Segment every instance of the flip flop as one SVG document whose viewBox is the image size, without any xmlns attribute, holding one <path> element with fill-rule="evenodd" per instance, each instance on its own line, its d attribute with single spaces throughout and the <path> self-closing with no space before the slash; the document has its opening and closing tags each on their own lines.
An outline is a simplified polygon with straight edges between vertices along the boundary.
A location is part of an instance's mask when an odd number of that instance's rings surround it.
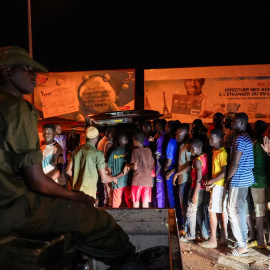
<svg viewBox="0 0 270 270">
<path fill-rule="evenodd" d="M 218 248 L 218 245 L 213 245 L 209 243 L 211 242 L 207 241 L 204 241 L 206 242 L 199 243 L 199 245 L 205 248 L 215 249 Z"/>
<path fill-rule="evenodd" d="M 248 245 L 249 248 L 253 248 L 253 247 L 261 249 L 267 249 L 269 248 L 265 245 L 258 245 L 257 240 L 253 240 L 255 241 L 250 242 Z"/>
<path fill-rule="evenodd" d="M 268 249 L 270 248 L 266 245 L 264 245 L 262 246 L 258 245 L 257 248 L 260 249 Z"/>
<path fill-rule="evenodd" d="M 233 250 L 225 254 L 225 255 L 229 256 L 242 257 L 248 256 L 249 254 L 250 253 L 246 252 L 240 254 L 236 249 L 233 249 Z"/>
<path fill-rule="evenodd" d="M 249 248 L 256 247 L 258 246 L 257 241 L 258 240 L 254 240 L 250 242 L 249 241 L 248 246 Z"/>
</svg>

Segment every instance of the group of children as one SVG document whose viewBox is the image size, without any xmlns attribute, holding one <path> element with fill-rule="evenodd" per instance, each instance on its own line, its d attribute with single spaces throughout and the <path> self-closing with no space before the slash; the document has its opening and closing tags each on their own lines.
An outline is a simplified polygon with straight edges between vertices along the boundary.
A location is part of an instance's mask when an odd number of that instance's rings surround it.
<svg viewBox="0 0 270 270">
<path fill-rule="evenodd" d="M 121 132 L 117 137 L 118 147 L 111 152 L 107 164 L 107 169 L 110 174 L 118 179 L 117 184 L 112 183 L 113 193 L 113 207 L 120 207 L 123 193 L 127 207 L 139 207 L 142 201 L 142 207 L 147 208 L 150 206 L 162 208 L 165 207 L 176 207 L 177 203 L 180 204 L 178 208 L 181 212 L 178 216 L 179 220 L 179 224 L 182 228 L 182 235 L 186 230 L 188 239 L 195 239 L 196 223 L 196 219 L 201 221 L 199 223 L 203 239 L 209 239 L 208 196 L 208 192 L 211 187 L 212 194 L 209 208 L 210 216 L 210 220 L 217 228 L 217 220 L 223 220 L 223 225 L 222 241 L 225 242 L 226 236 L 226 216 L 224 212 L 223 196 L 227 162 L 227 153 L 223 145 L 223 134 L 221 129 L 215 129 L 211 131 L 209 141 L 214 150 L 213 155 L 213 176 L 208 180 L 208 169 L 209 167 L 207 154 L 203 152 L 204 145 L 201 139 L 196 138 L 199 134 L 193 132 L 193 141 L 190 137 L 188 124 L 180 124 L 176 121 L 171 121 L 167 123 L 163 119 L 152 122 L 152 130 L 154 125 L 157 131 L 157 134 L 149 133 L 149 124 L 151 130 L 151 123 L 147 120 L 142 126 L 143 132 L 136 132 L 133 138 L 133 150 L 131 153 L 127 135 Z M 212 234 L 208 244 L 217 245 L 215 235 L 216 234 Z M 178 201 L 175 195 L 180 196 Z"/>
<path fill-rule="evenodd" d="M 123 193 L 127 207 L 140 208 L 140 200 L 143 208 L 148 208 L 151 201 L 153 183 L 151 173 L 154 165 L 154 161 L 151 150 L 143 145 L 145 137 L 143 132 L 136 132 L 133 137 L 133 146 L 134 148 L 131 154 L 129 144 L 128 135 L 124 133 L 120 133 L 117 140 L 119 146 L 110 153 L 107 165 L 107 169 L 110 174 L 118 179 L 117 184 L 112 183 L 113 195 L 113 203 L 112 207 L 116 208 L 120 206 L 122 201 L 122 195 Z"/>
<path fill-rule="evenodd" d="M 232 229 L 239 244 L 236 255 L 246 254 L 246 247 L 243 240 L 247 231 L 244 226 L 240 237 L 236 230 L 240 230 L 243 222 L 247 224 L 242 215 L 233 212 L 235 208 L 242 209 L 243 203 L 238 203 L 239 198 L 231 192 L 240 189 L 245 200 L 247 191 L 250 186 L 255 188 L 254 194 L 258 193 L 260 187 L 267 188 L 266 177 L 263 184 L 259 184 L 257 190 L 252 171 L 254 164 L 253 155 L 250 151 L 251 140 L 245 131 L 248 123 L 246 113 L 239 114 L 237 119 L 225 126 L 223 115 L 219 113 L 213 116 L 213 129 L 207 130 L 200 119 L 196 119 L 191 126 L 191 131 L 189 124 L 161 119 L 141 123 L 133 134 L 131 144 L 129 135 L 123 132 L 111 132 L 103 137 L 99 142 L 97 149 L 103 149 L 106 162 L 106 170 L 108 174 L 118 179 L 105 187 L 113 191 L 106 196 L 111 196 L 113 209 L 123 206 L 138 208 L 141 204 L 143 208 L 154 207 L 162 208 L 166 207 L 175 208 L 180 230 L 181 240 L 187 242 L 195 240 L 197 236 L 197 228 L 200 229 L 201 239 L 206 240 L 200 244 L 206 248 L 215 248 L 219 246 L 226 246 L 228 216 L 230 220 Z M 259 169 L 256 163 L 258 156 L 254 156 L 255 162 L 254 172 L 256 181 L 256 169 L 262 179 L 265 162 L 265 154 L 260 146 L 265 131 L 267 127 L 266 123 L 258 120 L 255 124 L 256 139 L 260 147 L 257 151 L 261 157 Z M 261 236 L 262 232 L 262 218 L 264 211 L 263 203 L 258 203 L 254 196 L 254 207 L 257 218 L 258 241 L 257 245 L 266 246 Z M 51 134 L 47 134 L 44 128 L 44 138 L 46 142 L 46 135 L 50 144 L 54 144 Z M 241 172 L 245 177 L 249 176 L 248 184 L 241 182 Z M 234 213 L 240 219 L 236 225 Z M 233 150 L 229 159 L 227 153 Z M 217 239 L 217 231 L 219 227 L 219 239 Z M 252 241 L 256 237 L 253 231 Z M 234 206 L 234 198 L 238 202 Z M 229 214 L 226 209 L 231 209 Z M 249 227 L 251 222 L 247 222 Z"/>
<path fill-rule="evenodd" d="M 239 113 L 226 127 L 223 114 L 215 114 L 212 128 L 209 132 L 202 123 L 200 119 L 196 119 L 191 125 L 183 123 L 161 119 L 151 122 L 147 121 L 142 124 L 142 132 L 136 133 L 133 137 L 133 150 L 130 159 L 123 161 L 122 167 L 117 166 L 118 170 L 113 169 L 108 171 L 118 178 L 118 184 L 114 186 L 113 194 L 118 194 L 117 198 L 120 203 L 120 195 L 117 185 L 121 182 L 119 176 L 133 173 L 125 198 L 127 203 L 129 194 L 134 207 L 139 207 L 141 201 L 143 207 L 156 207 L 160 208 L 167 207 L 175 208 L 182 241 L 188 242 L 196 239 L 199 227 L 200 231 L 200 238 L 205 241 L 199 243 L 206 248 L 216 248 L 220 246 L 227 246 L 227 225 L 229 219 L 232 231 L 237 241 L 237 248 L 227 255 L 240 256 L 247 255 L 248 246 L 266 247 L 265 242 L 262 236 L 264 215 L 265 191 L 267 185 L 266 155 L 261 146 L 263 135 L 266 131 L 268 125 L 262 120 L 257 121 L 251 134 L 248 123 L 248 116 L 244 113 Z M 251 199 L 257 224 L 257 242 L 254 231 L 252 236 L 251 222 L 248 222 L 250 216 L 254 215 L 247 209 L 247 202 Z M 115 168 L 113 161 L 118 155 L 113 152 L 106 167 Z M 126 137 L 126 148 L 129 142 Z M 247 244 L 248 232 L 250 240 Z M 253 194 L 247 192 L 252 189 Z"/>
<path fill-rule="evenodd" d="M 175 179 L 184 172 L 190 171 L 192 180 L 191 188 L 190 188 L 187 201 L 186 222 L 184 225 L 186 228 L 186 233 L 182 232 L 185 236 L 180 239 L 183 241 L 188 242 L 196 238 L 196 222 L 199 225 L 201 233 L 202 239 L 207 241 L 202 243 L 202 246 L 209 248 L 215 248 L 219 245 L 226 245 L 227 229 L 226 196 L 225 188 L 224 188 L 227 164 L 227 153 L 222 143 L 223 137 L 222 129 L 214 129 L 210 132 L 209 143 L 212 148 L 213 146 L 212 159 L 212 176 L 208 175 L 209 162 L 207 154 L 203 152 L 203 144 L 201 140 L 195 138 L 190 144 L 190 150 L 193 157 L 192 163 L 184 169 L 175 174 L 174 179 Z M 221 226 L 219 244 L 217 240 L 217 226 L 219 222 Z M 210 201 L 208 194 L 207 194 L 210 190 Z M 210 227 L 209 224 L 209 216 L 210 218 Z"/>
</svg>

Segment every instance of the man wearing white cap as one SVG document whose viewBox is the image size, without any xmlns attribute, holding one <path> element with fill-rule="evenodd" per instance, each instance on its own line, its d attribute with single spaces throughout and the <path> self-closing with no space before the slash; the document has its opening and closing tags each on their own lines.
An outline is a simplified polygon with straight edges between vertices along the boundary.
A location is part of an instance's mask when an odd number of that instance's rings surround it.
<svg viewBox="0 0 270 270">
<path fill-rule="evenodd" d="M 100 174 L 101 179 L 103 183 L 114 182 L 117 184 L 117 178 L 111 176 L 106 174 L 105 167 L 106 167 L 105 160 L 102 152 L 96 149 L 96 145 L 98 141 L 99 133 L 98 129 L 92 126 L 88 126 L 85 132 L 86 143 L 77 147 L 74 152 L 72 158 L 72 164 L 74 172 L 73 175 L 73 189 L 82 191 L 92 197 L 96 197 L 97 188 L 98 174 Z"/>
</svg>

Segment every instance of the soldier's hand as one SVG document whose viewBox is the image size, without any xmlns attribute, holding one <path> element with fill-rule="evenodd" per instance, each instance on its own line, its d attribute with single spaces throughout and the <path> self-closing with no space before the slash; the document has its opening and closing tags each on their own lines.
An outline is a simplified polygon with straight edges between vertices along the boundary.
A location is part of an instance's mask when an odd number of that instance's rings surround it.
<svg viewBox="0 0 270 270">
<path fill-rule="evenodd" d="M 94 206 L 96 203 L 96 199 L 90 196 L 85 194 L 86 193 L 80 192 L 78 193 L 78 197 L 79 197 L 77 201 L 81 203 L 82 203 L 89 208 L 95 207 Z"/>
</svg>

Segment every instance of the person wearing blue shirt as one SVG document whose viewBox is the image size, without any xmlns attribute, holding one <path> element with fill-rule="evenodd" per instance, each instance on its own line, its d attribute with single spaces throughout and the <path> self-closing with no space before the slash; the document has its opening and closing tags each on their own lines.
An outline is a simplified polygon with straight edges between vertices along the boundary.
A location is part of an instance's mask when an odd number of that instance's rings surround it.
<svg viewBox="0 0 270 270">
<path fill-rule="evenodd" d="M 156 150 L 155 154 L 156 164 L 156 194 L 157 204 L 158 208 L 165 208 L 166 204 L 165 185 L 166 178 L 164 172 L 164 167 L 166 159 L 166 153 L 164 153 L 163 144 L 165 132 L 166 119 L 159 119 L 157 122 L 156 126 L 157 132 L 159 135 L 156 142 Z"/>
<path fill-rule="evenodd" d="M 246 128 L 248 121 L 248 116 L 244 113 L 237 113 L 232 123 L 232 128 L 235 132 L 236 136 L 231 147 L 230 160 L 231 164 L 227 175 L 226 184 L 229 188 L 228 193 L 228 197 L 227 210 L 233 234 L 237 241 L 237 247 L 227 254 L 233 256 L 244 256 L 248 255 L 247 236 L 248 231 L 247 226 L 245 204 L 248 192 L 248 188 L 253 185 L 255 181 L 252 170 L 254 168 L 253 147 L 252 141 L 250 137 L 246 132 Z"/>
<path fill-rule="evenodd" d="M 177 141 L 175 138 L 171 138 L 168 143 L 166 151 L 166 158 L 167 156 L 165 167 L 165 172 L 169 171 L 173 168 L 174 168 L 176 163 L 175 161 L 176 157 L 177 145 Z M 169 203 L 171 208 L 174 208 L 175 204 L 173 188 L 174 187 L 173 184 L 172 179 L 174 174 L 170 174 L 170 176 L 168 179 L 166 176 L 167 184 L 167 190 Z"/>
</svg>

